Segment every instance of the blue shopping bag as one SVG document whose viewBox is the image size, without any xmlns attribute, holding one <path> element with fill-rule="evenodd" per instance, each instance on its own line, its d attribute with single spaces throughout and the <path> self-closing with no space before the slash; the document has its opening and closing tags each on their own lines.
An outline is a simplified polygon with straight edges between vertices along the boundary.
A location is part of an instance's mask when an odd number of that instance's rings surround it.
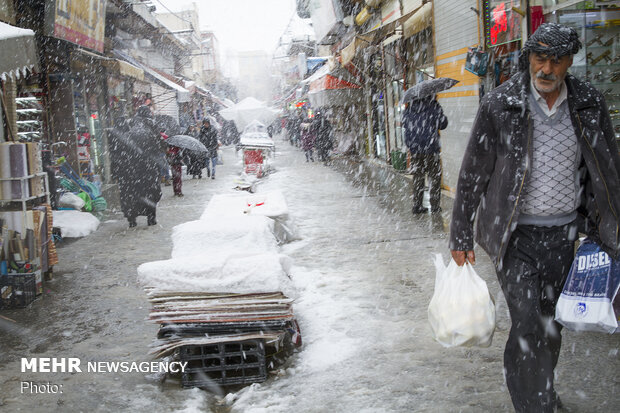
<svg viewBox="0 0 620 413">
<path fill-rule="evenodd" d="M 620 332 L 618 318 L 620 314 L 614 310 L 614 300 L 617 296 L 620 285 L 620 263 L 604 252 L 598 244 L 587 238 L 579 247 L 556 307 L 555 319 L 567 328 L 577 331 L 590 331 L 610 333 Z"/>
</svg>

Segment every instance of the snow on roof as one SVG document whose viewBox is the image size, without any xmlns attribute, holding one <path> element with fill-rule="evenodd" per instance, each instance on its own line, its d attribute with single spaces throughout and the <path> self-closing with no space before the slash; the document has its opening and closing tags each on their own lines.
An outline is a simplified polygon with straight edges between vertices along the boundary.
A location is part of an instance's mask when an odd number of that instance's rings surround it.
<svg viewBox="0 0 620 413">
<path fill-rule="evenodd" d="M 0 22 L 0 48 L 1 52 L 0 63 L 0 74 L 2 79 L 6 80 L 7 76 L 19 78 L 21 76 L 25 76 L 28 72 L 37 68 L 38 61 L 34 39 L 34 32 L 29 29 L 24 29 Z"/>
</svg>

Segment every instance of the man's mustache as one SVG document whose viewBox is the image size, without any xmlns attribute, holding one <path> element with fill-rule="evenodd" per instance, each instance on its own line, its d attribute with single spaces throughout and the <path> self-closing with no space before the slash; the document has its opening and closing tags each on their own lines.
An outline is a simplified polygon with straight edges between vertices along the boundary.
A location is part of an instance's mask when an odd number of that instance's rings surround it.
<svg viewBox="0 0 620 413">
<path fill-rule="evenodd" d="M 557 79 L 557 77 L 554 73 L 546 74 L 541 70 L 536 73 L 536 78 L 537 78 L 550 81 L 556 81 Z"/>
</svg>

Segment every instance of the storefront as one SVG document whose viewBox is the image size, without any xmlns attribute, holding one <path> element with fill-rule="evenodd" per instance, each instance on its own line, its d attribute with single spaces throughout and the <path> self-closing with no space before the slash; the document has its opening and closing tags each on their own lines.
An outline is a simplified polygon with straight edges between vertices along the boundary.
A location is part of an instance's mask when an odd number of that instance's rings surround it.
<svg viewBox="0 0 620 413">
<path fill-rule="evenodd" d="M 606 3 L 613 2 L 592 1 L 575 3 L 569 1 L 559 2 L 545 1 L 543 5 L 544 17 L 545 22 L 557 22 L 574 28 L 579 34 L 583 47 L 574 57 L 572 67 L 568 70 L 578 78 L 589 82 L 602 93 L 605 98 L 617 138 L 620 144 L 620 10 L 606 7 Z"/>
<path fill-rule="evenodd" d="M 56 102 L 48 108 L 51 142 L 65 142 L 63 152 L 70 165 L 78 172 L 82 178 L 109 183 L 111 180 L 107 146 L 107 95 L 106 74 L 102 63 L 108 59 L 103 56 L 106 0 L 91 0 L 78 3 L 53 0 L 46 3 L 41 43 L 44 48 L 44 64 L 48 81 L 46 85 L 50 101 Z"/>
<path fill-rule="evenodd" d="M 471 6 L 481 2 L 454 0 L 435 0 L 433 4 L 434 8 L 433 14 L 435 55 L 434 60 L 435 76 L 452 78 L 460 81 L 454 87 L 437 95 L 438 100 L 442 107 L 449 121 L 447 128 L 441 131 L 441 155 L 443 171 L 442 185 L 445 189 L 454 190 L 458 179 L 458 174 L 470 131 L 478 109 L 479 102 L 480 76 L 465 70 L 468 51 L 479 46 L 481 42 L 482 26 L 482 17 L 479 9 Z"/>
<path fill-rule="evenodd" d="M 134 106 L 133 97 L 138 95 L 141 89 L 140 84 L 145 84 L 143 70 L 125 61 L 117 59 L 109 59 L 102 62 L 106 69 L 108 97 L 109 119 L 114 126 L 121 117 L 131 117 L 134 113 Z"/>
<path fill-rule="evenodd" d="M 363 89 L 359 79 L 355 78 L 350 72 L 333 59 L 329 60 L 311 76 L 301 83 L 308 86 L 307 96 L 311 108 L 315 111 L 320 109 L 331 123 L 335 141 L 336 149 L 342 152 L 347 152 L 355 146 L 357 134 L 361 129 L 363 109 Z"/>
<path fill-rule="evenodd" d="M 16 27 L 5 23 L 0 22 L 0 48 L 2 52 L 0 62 L 0 115 L 3 119 L 3 127 L 0 127 L 0 142 L 9 141 L 29 141 L 39 142 L 43 140 L 44 134 L 44 122 L 42 100 L 42 90 L 38 82 L 40 77 L 34 73 L 38 70 L 38 62 L 33 31 Z"/>
</svg>

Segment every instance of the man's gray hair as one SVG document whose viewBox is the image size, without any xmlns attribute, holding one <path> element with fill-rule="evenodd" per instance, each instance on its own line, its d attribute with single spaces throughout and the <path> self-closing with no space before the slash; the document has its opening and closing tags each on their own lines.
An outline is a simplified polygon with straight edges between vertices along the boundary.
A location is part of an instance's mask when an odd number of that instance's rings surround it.
<svg viewBox="0 0 620 413">
<path fill-rule="evenodd" d="M 520 53 L 519 60 L 519 70 L 526 70 L 529 66 L 529 56 L 530 52 L 556 57 L 576 54 L 582 46 L 577 33 L 573 28 L 556 23 L 543 23 L 536 31 L 526 42 Z"/>
</svg>

